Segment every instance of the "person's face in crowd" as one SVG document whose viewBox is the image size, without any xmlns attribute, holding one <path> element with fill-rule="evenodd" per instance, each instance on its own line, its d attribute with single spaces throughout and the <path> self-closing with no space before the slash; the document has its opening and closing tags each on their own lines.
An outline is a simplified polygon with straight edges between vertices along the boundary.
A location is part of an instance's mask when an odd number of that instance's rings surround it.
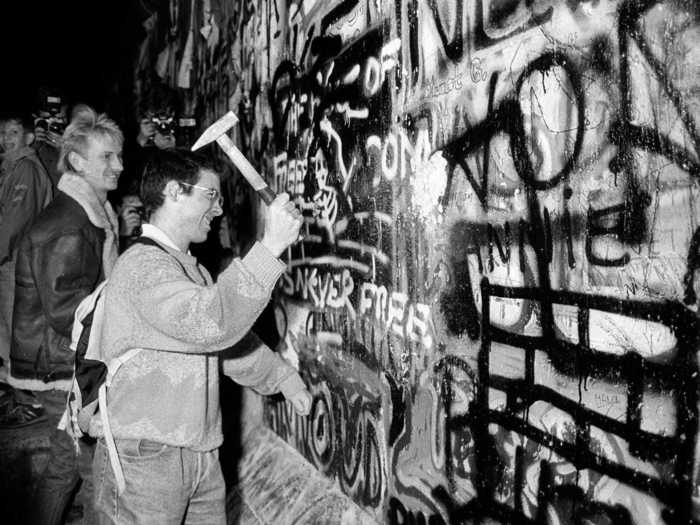
<svg viewBox="0 0 700 525">
<path fill-rule="evenodd" d="M 34 136 L 32 133 L 27 133 L 20 122 L 10 120 L 5 122 L 0 135 L 2 142 L 2 146 L 6 154 L 20 149 L 31 144 L 33 140 Z"/>
<path fill-rule="evenodd" d="M 68 106 L 64 104 L 60 108 L 57 113 L 53 113 L 45 109 L 39 109 L 36 113 L 36 118 L 49 119 L 53 119 L 58 122 L 63 122 L 64 124 L 67 120 L 67 116 Z"/>
<path fill-rule="evenodd" d="M 210 230 L 212 220 L 223 213 L 219 199 L 221 194 L 219 175 L 210 170 L 202 169 L 199 179 L 189 195 L 183 194 L 183 222 L 188 231 L 189 242 L 196 243 L 205 241 Z"/>
<path fill-rule="evenodd" d="M 143 204 L 139 196 L 134 194 L 127 194 L 122 197 L 120 205 L 116 208 L 119 220 L 119 232 L 120 236 L 127 237 L 134 235 L 140 235 L 142 223 L 145 218 L 145 213 Z"/>
<path fill-rule="evenodd" d="M 97 193 L 105 193 L 117 188 L 119 177 L 123 169 L 121 158 L 122 149 L 118 142 L 114 141 L 110 136 L 89 136 L 87 151 L 82 155 L 76 154 L 73 164 Z"/>
<path fill-rule="evenodd" d="M 143 206 L 141 199 L 138 195 L 128 194 L 123 197 L 121 202 L 121 206 L 124 207 L 138 208 Z"/>
</svg>

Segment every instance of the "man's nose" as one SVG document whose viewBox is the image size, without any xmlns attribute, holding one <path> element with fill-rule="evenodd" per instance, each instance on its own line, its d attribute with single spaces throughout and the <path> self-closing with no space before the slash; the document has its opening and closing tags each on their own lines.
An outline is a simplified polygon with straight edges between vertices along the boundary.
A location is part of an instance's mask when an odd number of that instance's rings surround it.
<svg viewBox="0 0 700 525">
<path fill-rule="evenodd" d="M 119 172 L 123 171 L 123 163 L 121 159 L 117 157 L 115 157 L 112 162 L 111 170 L 115 171 L 119 171 Z"/>
</svg>

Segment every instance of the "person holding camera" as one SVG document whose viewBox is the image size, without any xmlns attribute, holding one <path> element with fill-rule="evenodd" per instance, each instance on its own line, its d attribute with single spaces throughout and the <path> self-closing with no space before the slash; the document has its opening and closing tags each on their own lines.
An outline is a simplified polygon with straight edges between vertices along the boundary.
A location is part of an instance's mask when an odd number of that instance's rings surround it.
<svg viewBox="0 0 700 525">
<path fill-rule="evenodd" d="M 136 138 L 137 146 L 146 154 L 153 148 L 157 150 L 167 150 L 176 147 L 176 140 L 175 135 L 177 127 L 177 121 L 176 116 L 178 104 L 177 93 L 171 88 L 165 85 L 155 85 L 139 109 L 138 119 L 138 132 Z M 144 155 L 144 165 L 146 160 Z"/>
<path fill-rule="evenodd" d="M 161 150 L 174 148 L 176 145 L 175 132 L 177 125 L 173 112 L 170 109 L 165 111 L 155 112 L 150 111 L 139 121 L 139 131 L 137 137 L 137 143 L 142 147 L 154 146 Z"/>
<path fill-rule="evenodd" d="M 146 222 L 145 209 L 139 197 L 139 190 L 143 169 L 150 157 L 156 152 L 162 150 L 169 150 L 176 147 L 175 132 L 177 125 L 173 110 L 166 107 L 156 108 L 148 107 L 139 121 L 139 127 L 135 142 L 125 155 L 127 159 L 126 164 L 130 166 L 127 174 L 121 178 L 114 202 L 119 220 L 119 243 L 120 253 L 130 246 L 137 237 L 141 235 L 141 225 Z"/>
<path fill-rule="evenodd" d="M 119 220 L 119 252 L 121 253 L 127 249 L 142 233 L 142 226 L 146 221 L 146 217 L 145 208 L 139 196 L 138 185 L 136 181 L 132 181 L 124 193 L 118 201 L 116 209 Z"/>
<path fill-rule="evenodd" d="M 39 93 L 37 107 L 34 117 L 34 148 L 38 157 L 49 176 L 55 193 L 60 175 L 57 165 L 63 133 L 67 124 L 67 105 L 58 94 L 46 88 L 40 88 Z"/>
</svg>

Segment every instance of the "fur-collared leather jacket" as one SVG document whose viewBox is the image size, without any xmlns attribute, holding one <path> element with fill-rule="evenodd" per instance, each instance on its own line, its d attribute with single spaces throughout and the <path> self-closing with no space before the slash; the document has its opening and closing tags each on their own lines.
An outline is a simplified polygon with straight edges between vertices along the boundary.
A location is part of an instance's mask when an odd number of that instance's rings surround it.
<svg viewBox="0 0 700 525">
<path fill-rule="evenodd" d="M 16 267 L 15 312 L 13 322 L 13 340 L 11 348 L 11 376 L 17 379 L 37 379 L 46 383 L 60 379 L 70 379 L 73 373 L 74 353 L 69 348 L 74 312 L 81 300 L 90 293 L 104 277 L 101 258 L 105 232 L 91 223 L 86 213 L 79 203 L 65 193 L 60 192 L 44 211 L 20 244 Z"/>
</svg>

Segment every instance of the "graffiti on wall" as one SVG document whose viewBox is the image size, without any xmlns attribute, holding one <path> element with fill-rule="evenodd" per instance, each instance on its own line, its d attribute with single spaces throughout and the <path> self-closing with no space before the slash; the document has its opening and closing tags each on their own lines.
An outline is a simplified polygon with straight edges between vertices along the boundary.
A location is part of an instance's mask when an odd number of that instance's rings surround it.
<svg viewBox="0 0 700 525">
<path fill-rule="evenodd" d="M 691 0 L 502 0 L 363 0 L 233 1 L 192 3 L 186 10 L 193 39 L 189 78 L 176 60 L 164 76 L 209 123 L 230 108 L 242 117 L 233 137 L 277 191 L 287 191 L 304 215 L 304 237 L 283 255 L 287 268 L 276 293 L 286 321 L 285 350 L 296 361 L 315 398 L 311 415 L 300 419 L 279 399 L 266 403 L 266 423 L 381 523 L 457 523 L 489 518 L 504 523 L 696 523 L 698 490 L 695 270 L 699 266 L 698 203 L 700 167 L 699 106 L 700 10 Z"/>
</svg>

